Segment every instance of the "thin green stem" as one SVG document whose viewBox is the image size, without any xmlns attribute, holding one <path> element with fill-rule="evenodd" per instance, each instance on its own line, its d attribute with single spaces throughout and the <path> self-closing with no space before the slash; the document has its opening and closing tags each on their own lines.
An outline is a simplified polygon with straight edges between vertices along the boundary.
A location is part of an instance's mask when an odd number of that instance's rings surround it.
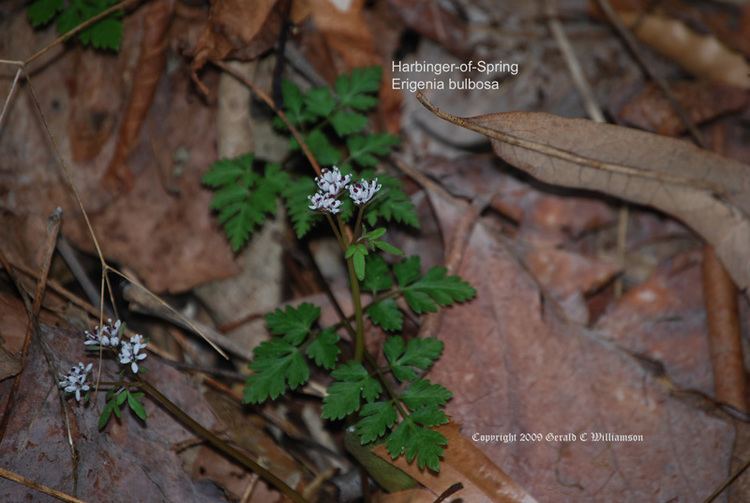
<svg viewBox="0 0 750 503">
<path fill-rule="evenodd" d="M 365 353 L 363 313 L 361 299 L 360 286 L 354 268 L 353 258 L 346 259 L 347 264 L 347 268 L 350 280 L 351 292 L 355 315 L 355 340 L 354 361 L 361 362 Z"/>
<path fill-rule="evenodd" d="M 284 481 L 240 451 L 233 447 L 196 421 L 149 383 L 142 380 L 137 383 L 141 389 L 194 433 L 222 453 L 257 474 L 275 487 L 293 502 L 298 503 L 307 503 L 306 499 L 299 493 L 287 485 Z"/>
<path fill-rule="evenodd" d="M 325 215 L 332 229 L 343 252 L 345 252 L 347 247 L 346 241 L 344 240 L 343 236 L 335 222 L 330 214 L 326 212 Z"/>
<path fill-rule="evenodd" d="M 387 393 L 393 401 L 399 413 L 405 420 L 408 414 L 402 405 L 398 394 L 384 374 L 372 355 L 368 352 L 365 352 L 365 358 L 376 374 L 377 378 L 385 388 Z"/>
<path fill-rule="evenodd" d="M 364 211 L 364 206 L 359 206 L 354 229 L 354 240 L 358 239 L 361 235 L 362 220 Z"/>
</svg>

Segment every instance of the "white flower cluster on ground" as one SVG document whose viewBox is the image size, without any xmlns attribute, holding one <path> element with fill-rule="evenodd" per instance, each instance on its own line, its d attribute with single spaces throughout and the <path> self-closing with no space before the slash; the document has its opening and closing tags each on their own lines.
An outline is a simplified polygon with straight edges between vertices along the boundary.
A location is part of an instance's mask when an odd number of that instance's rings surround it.
<svg viewBox="0 0 750 503">
<path fill-rule="evenodd" d="M 85 366 L 81 361 L 77 365 L 73 366 L 67 374 L 61 377 L 61 379 L 58 384 L 67 393 L 73 393 L 77 401 L 81 401 L 81 393 L 84 392 L 89 391 L 90 387 L 87 381 L 87 378 L 92 368 L 92 362 Z"/>
<path fill-rule="evenodd" d="M 117 352 L 117 358 L 120 364 L 129 366 L 130 370 L 136 375 L 139 371 L 139 365 L 147 356 L 146 349 L 147 345 L 142 335 L 136 334 L 128 340 L 121 335 L 125 327 L 120 320 L 113 321 L 109 318 L 104 325 L 95 327 L 93 331 L 85 331 L 86 339 L 84 343 L 87 349 L 95 350 L 104 349 Z M 72 367 L 70 371 L 60 378 L 59 385 L 67 393 L 73 393 L 77 401 L 81 401 L 81 393 L 89 390 L 90 386 L 87 380 L 92 367 L 91 363 L 85 365 L 80 361 L 76 366 Z"/>
<path fill-rule="evenodd" d="M 377 178 L 370 181 L 363 180 L 351 183 L 351 175 L 343 175 L 337 167 L 333 165 L 332 169 L 324 169 L 319 177 L 314 178 L 319 190 L 315 194 L 308 197 L 310 202 L 309 209 L 316 211 L 321 211 L 336 214 L 341 211 L 342 202 L 338 197 L 348 188 L 349 197 L 356 205 L 361 206 L 368 203 L 383 186 L 377 183 Z"/>
</svg>

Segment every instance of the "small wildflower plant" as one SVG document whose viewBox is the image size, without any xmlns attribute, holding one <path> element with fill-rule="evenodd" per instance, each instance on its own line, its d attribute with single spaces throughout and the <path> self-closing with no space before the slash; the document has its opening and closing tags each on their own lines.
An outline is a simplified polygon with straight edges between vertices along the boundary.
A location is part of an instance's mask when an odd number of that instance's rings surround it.
<svg viewBox="0 0 750 503">
<path fill-rule="evenodd" d="M 137 378 L 145 369 L 142 365 L 147 356 L 146 349 L 148 344 L 141 335 L 137 334 L 129 339 L 123 336 L 125 327 L 120 320 L 113 321 L 110 319 L 104 324 L 84 333 L 85 337 L 84 343 L 85 349 L 92 353 L 100 354 L 104 357 L 111 357 L 121 365 L 119 373 L 121 380 L 111 383 L 98 383 L 109 388 L 106 394 L 106 403 L 99 418 L 99 429 L 104 428 L 114 413 L 117 418 L 121 418 L 121 409 L 126 404 L 135 415 L 145 422 L 147 417 L 143 403 L 144 393 L 138 391 Z M 93 386 L 90 380 L 93 364 L 80 362 L 66 374 L 60 377 L 58 384 L 65 393 L 75 397 L 76 402 L 89 400 L 89 392 Z"/>
<path fill-rule="evenodd" d="M 322 87 L 303 92 L 288 80 L 283 83 L 284 112 L 293 127 L 298 129 L 322 169 L 319 176 L 293 175 L 294 158 L 283 166 L 266 162 L 262 173 L 251 154 L 213 164 L 202 181 L 216 191 L 212 203 L 234 249 L 239 250 L 268 216 L 276 211 L 278 197 L 283 197 L 297 236 L 302 239 L 317 222 L 327 221 L 338 242 L 347 268 L 354 309 L 353 324 L 347 319 L 334 326 L 320 327 L 320 307 L 307 303 L 276 310 L 265 317 L 271 339 L 256 346 L 243 396 L 245 403 L 258 404 L 275 399 L 308 383 L 313 368 L 330 374 L 331 381 L 322 404 L 322 418 L 347 421 L 349 433 L 357 435 L 362 446 L 383 442 L 394 460 L 403 454 L 410 463 L 416 460 L 420 469 L 438 470 L 447 439 L 434 428 L 449 421 L 443 409 L 452 396 L 448 389 L 424 376 L 443 353 L 443 343 L 435 338 L 404 337 L 404 308 L 419 316 L 475 297 L 475 290 L 458 276 L 449 275 L 443 266 L 423 271 L 419 256 L 405 257 L 402 251 L 385 240 L 388 224 L 394 223 L 419 228 L 416 210 L 396 177 L 374 168 L 399 140 L 391 134 L 364 134 L 368 118 L 361 113 L 377 105 L 376 93 L 380 86 L 381 72 L 377 67 L 360 69 L 338 78 L 333 90 Z M 382 356 L 370 354 L 365 345 L 365 321 L 383 335 Z M 348 333 L 348 344 L 342 340 L 343 331 Z M 371 299 L 363 306 L 363 292 Z M 291 139 L 293 149 L 300 147 Z"/>
</svg>

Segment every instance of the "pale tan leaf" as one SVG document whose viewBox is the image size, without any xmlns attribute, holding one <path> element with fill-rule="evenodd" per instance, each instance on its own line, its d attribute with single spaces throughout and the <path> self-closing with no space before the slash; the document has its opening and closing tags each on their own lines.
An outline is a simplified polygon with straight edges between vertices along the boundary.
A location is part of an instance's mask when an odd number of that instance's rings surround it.
<svg viewBox="0 0 750 503">
<path fill-rule="evenodd" d="M 507 162 L 549 184 L 596 191 L 661 210 L 683 221 L 715 247 L 719 256 L 739 287 L 743 289 L 750 285 L 750 269 L 746 257 L 750 242 L 750 166 L 696 147 L 686 142 L 628 128 L 578 119 L 568 119 L 544 113 L 524 112 L 497 113 L 464 119 L 439 111 L 419 95 L 425 106 L 444 119 L 487 136 L 491 141 L 496 154 Z"/>
</svg>

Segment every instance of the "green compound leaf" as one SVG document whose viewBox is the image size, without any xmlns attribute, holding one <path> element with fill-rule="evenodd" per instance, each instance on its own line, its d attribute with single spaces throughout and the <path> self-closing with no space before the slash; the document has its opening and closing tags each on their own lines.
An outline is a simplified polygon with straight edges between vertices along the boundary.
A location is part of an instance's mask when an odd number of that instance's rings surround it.
<svg viewBox="0 0 750 503">
<path fill-rule="evenodd" d="M 49 23 L 59 14 L 57 21 L 57 31 L 61 34 L 68 32 L 79 25 L 117 3 L 117 0 L 36 0 L 29 5 L 27 13 L 30 23 L 35 27 L 40 27 Z M 78 39 L 84 45 L 90 45 L 99 49 L 118 50 L 122 39 L 122 12 L 117 12 L 110 15 L 78 33 Z"/>
<path fill-rule="evenodd" d="M 428 468 L 436 473 L 440 471 L 440 460 L 448 440 L 440 433 L 434 430 L 420 426 L 409 416 L 406 420 L 402 421 L 396 429 L 387 437 L 386 447 L 393 460 L 404 454 L 408 463 L 412 463 L 416 457 L 419 469 Z"/>
<path fill-rule="evenodd" d="M 306 338 L 314 322 L 319 318 L 321 311 L 319 307 L 308 303 L 304 303 L 296 307 L 288 306 L 284 309 L 279 308 L 266 316 L 266 320 L 267 326 L 270 332 L 275 335 L 283 335 L 285 341 L 295 346 L 300 345 Z"/>
<path fill-rule="evenodd" d="M 407 344 L 402 337 L 394 336 L 396 337 L 389 337 L 384 346 L 383 351 L 391 367 L 394 376 L 400 381 L 411 381 L 416 380 L 418 376 L 414 369 L 426 370 L 429 369 L 442 353 L 444 345 L 441 341 L 433 337 L 425 338 L 418 338 L 410 339 Z"/>
<path fill-rule="evenodd" d="M 30 3 L 27 9 L 27 14 L 30 23 L 34 28 L 38 28 L 47 24 L 61 11 L 65 8 L 65 4 L 64 0 L 35 0 L 34 2 Z"/>
<path fill-rule="evenodd" d="M 333 114 L 330 119 L 332 125 L 337 134 L 341 137 L 363 130 L 367 124 L 367 117 L 358 113 L 341 110 Z"/>
<path fill-rule="evenodd" d="M 127 392 L 127 400 L 128 406 L 136 415 L 139 418 L 143 421 L 146 421 L 147 417 L 145 409 L 141 401 L 143 394 L 141 393 L 133 393 Z"/>
<path fill-rule="evenodd" d="M 252 154 L 246 154 L 232 159 L 224 159 L 213 163 L 202 179 L 203 183 L 216 191 L 210 206 L 218 212 L 219 222 L 223 225 L 233 250 L 236 252 L 246 244 L 255 228 L 263 224 L 268 214 L 275 214 L 277 207 L 277 198 L 288 183 L 288 175 L 281 170 L 278 164 L 267 163 L 263 177 L 252 171 L 254 158 Z"/>
<path fill-rule="evenodd" d="M 379 184 L 382 184 L 382 188 L 375 199 L 368 205 L 365 217 L 366 222 L 371 226 L 375 226 L 379 219 L 391 222 L 392 221 L 410 226 L 414 228 L 419 228 L 419 222 L 416 209 L 408 195 L 403 191 L 401 183 L 398 179 L 389 175 L 381 174 L 376 174 L 370 171 L 362 172 L 362 177 L 370 179 L 377 176 Z"/>
<path fill-rule="evenodd" d="M 387 430 L 396 422 L 397 417 L 397 413 L 391 402 L 374 402 L 365 404 L 360 411 L 360 419 L 355 426 L 356 431 L 360 437 L 360 443 L 363 445 L 373 441 L 384 435 Z"/>
<path fill-rule="evenodd" d="M 402 329 L 403 325 L 403 314 L 398 307 L 394 299 L 385 299 L 372 305 L 366 310 L 366 314 L 374 324 L 387 331 L 398 331 Z"/>
<path fill-rule="evenodd" d="M 339 163 L 341 159 L 341 153 L 331 143 L 327 136 L 319 129 L 316 129 L 307 135 L 305 142 L 320 165 L 325 166 L 331 166 Z"/>
<path fill-rule="evenodd" d="M 281 84 L 281 87 L 284 110 L 288 120 L 294 126 L 302 125 L 307 119 L 307 118 L 303 112 L 304 97 L 298 86 L 289 80 L 284 79 Z"/>
<path fill-rule="evenodd" d="M 366 369 L 358 362 L 348 362 L 331 373 L 332 377 L 336 380 L 328 387 L 328 393 L 323 402 L 322 415 L 323 419 L 341 419 L 351 414 L 360 408 L 362 397 L 368 402 L 375 401 L 382 392 L 381 385 L 377 380 L 370 376 Z"/>
<path fill-rule="evenodd" d="M 310 90 L 305 97 L 305 105 L 307 110 L 312 116 L 319 117 L 328 117 L 330 113 L 335 109 L 336 102 L 330 91 L 327 87 L 319 87 Z"/>
<path fill-rule="evenodd" d="M 445 405 L 452 397 L 452 393 L 447 389 L 441 385 L 433 383 L 426 379 L 421 379 L 412 383 L 401 395 L 401 399 L 412 411 L 420 408 L 429 406 L 438 407 Z"/>
<path fill-rule="evenodd" d="M 376 156 L 384 156 L 389 154 L 393 147 L 399 143 L 399 138 L 394 135 L 384 133 L 380 134 L 373 134 L 365 136 L 352 136 L 348 137 L 346 142 L 350 161 L 358 164 L 363 167 L 368 167 L 372 168 L 378 164 L 378 160 Z"/>
<path fill-rule="evenodd" d="M 349 74 L 342 75 L 337 78 L 335 84 L 335 90 L 341 104 L 359 110 L 366 110 L 372 108 L 377 105 L 377 98 L 370 95 L 375 93 L 379 90 L 382 74 L 382 70 L 380 66 L 374 66 L 370 67 L 360 68 L 355 69 Z"/>
<path fill-rule="evenodd" d="M 445 307 L 457 302 L 461 302 L 471 299 L 476 295 L 476 291 L 473 287 L 458 276 L 448 276 L 445 267 L 433 267 L 423 277 L 403 288 L 403 283 L 399 282 L 403 289 L 404 297 L 411 309 L 418 314 L 429 312 L 437 312 L 438 306 Z"/>
<path fill-rule="evenodd" d="M 407 287 L 420 278 L 421 272 L 421 257 L 414 255 L 394 265 L 394 273 L 398 283 L 401 288 Z"/>
<path fill-rule="evenodd" d="M 389 271 L 388 265 L 384 259 L 378 255 L 374 254 L 369 254 L 366 258 L 366 266 L 365 277 L 362 283 L 364 289 L 373 293 L 390 289 L 393 283 Z"/>
<path fill-rule="evenodd" d="M 417 423 L 427 427 L 433 427 L 448 423 L 449 419 L 443 410 L 435 406 L 426 406 L 416 410 L 411 414 L 411 418 Z"/>
<path fill-rule="evenodd" d="M 291 219 L 296 234 L 298 238 L 304 237 L 319 219 L 320 215 L 309 209 L 309 201 L 308 196 L 312 195 L 316 192 L 317 188 L 313 180 L 308 177 L 302 177 L 289 183 L 283 190 L 283 195 L 286 203 L 287 211 Z"/>
<path fill-rule="evenodd" d="M 341 351 L 337 344 L 340 339 L 333 329 L 327 328 L 320 333 L 310 344 L 307 349 L 306 354 L 310 358 L 320 367 L 327 369 L 333 369 Z"/>
<path fill-rule="evenodd" d="M 255 373 L 247 379 L 243 395 L 243 402 L 258 404 L 268 399 L 275 399 L 285 392 L 287 385 L 293 390 L 305 383 L 309 378 L 309 368 L 300 350 L 282 338 L 263 342 L 254 349 L 254 360 L 249 366 Z"/>
</svg>

